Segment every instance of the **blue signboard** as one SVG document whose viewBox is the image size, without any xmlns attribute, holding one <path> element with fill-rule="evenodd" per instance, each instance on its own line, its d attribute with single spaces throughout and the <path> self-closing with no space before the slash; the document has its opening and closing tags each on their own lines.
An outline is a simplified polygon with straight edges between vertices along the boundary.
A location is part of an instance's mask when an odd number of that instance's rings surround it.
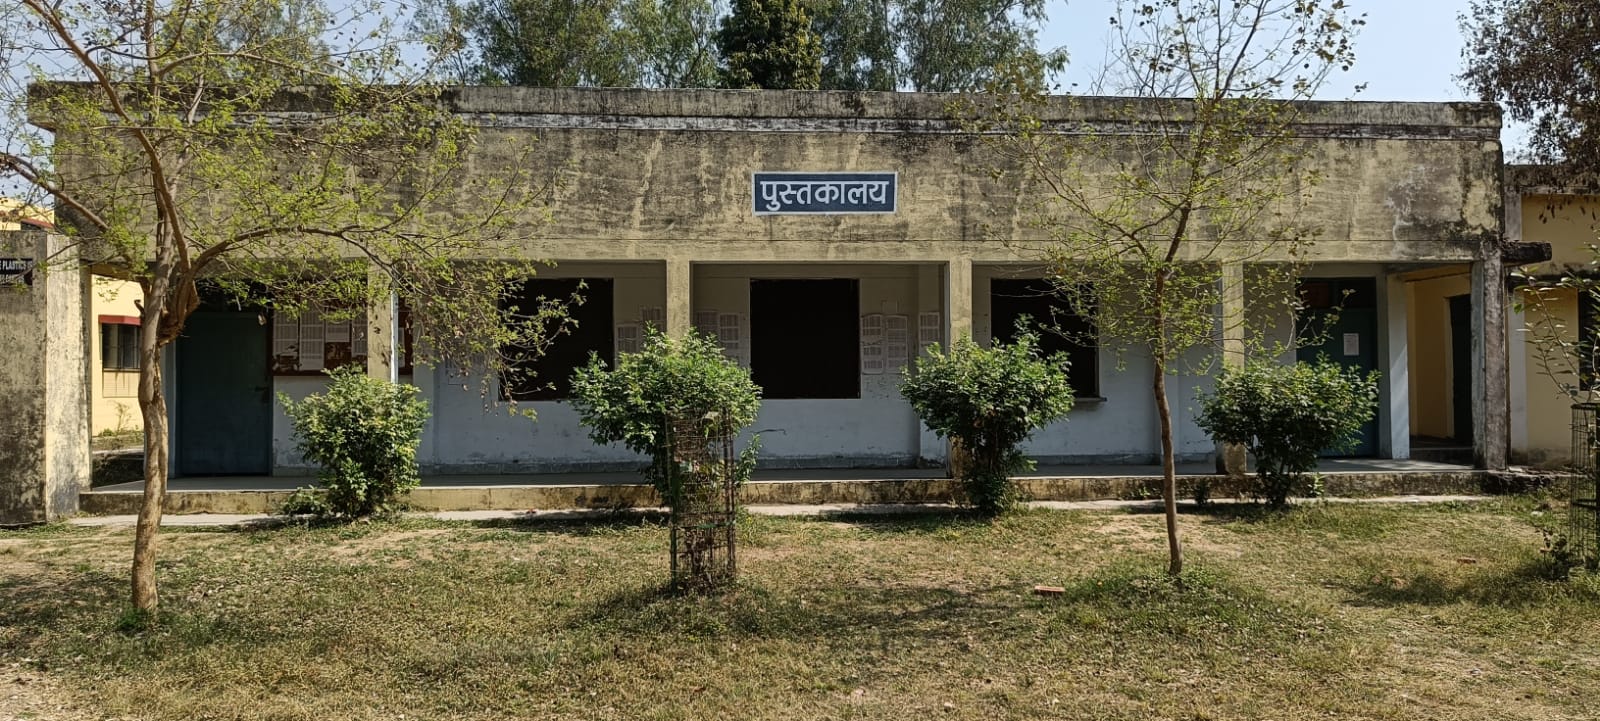
<svg viewBox="0 0 1600 721">
<path fill-rule="evenodd" d="M 891 172 L 757 172 L 752 174 L 753 206 L 755 215 L 796 214 L 826 214 L 895 213 L 897 201 L 897 174 Z"/>
</svg>

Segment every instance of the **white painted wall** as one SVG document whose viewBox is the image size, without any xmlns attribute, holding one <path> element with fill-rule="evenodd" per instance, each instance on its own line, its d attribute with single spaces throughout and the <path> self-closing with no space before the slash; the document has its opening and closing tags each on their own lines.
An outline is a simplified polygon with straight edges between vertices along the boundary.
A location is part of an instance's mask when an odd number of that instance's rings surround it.
<svg viewBox="0 0 1600 721">
<path fill-rule="evenodd" d="M 536 411 L 537 421 L 512 413 L 494 389 L 486 403 L 477 377 L 458 377 L 449 369 L 420 367 L 414 381 L 434 410 L 419 453 L 426 473 L 504 473 L 635 469 L 647 460 L 619 446 L 594 445 L 567 402 L 546 401 L 518 404 Z M 860 399 L 767 399 L 751 431 L 762 434 L 762 464 L 771 467 L 862 467 L 908 465 L 918 458 L 943 458 L 943 442 L 927 432 L 898 392 L 899 374 L 862 376 Z M 1099 357 L 1100 400 L 1081 399 L 1065 420 L 1042 429 L 1024 450 L 1044 463 L 1151 463 L 1159 458 L 1159 436 L 1147 355 L 1102 347 Z M 903 313 L 914 318 L 919 311 L 939 309 L 944 279 L 936 266 L 873 264 L 869 265 L 695 264 L 691 294 L 694 308 L 742 315 L 742 359 L 748 362 L 750 280 L 758 278 L 854 278 L 860 280 L 861 312 Z M 545 272 L 545 277 L 614 277 L 615 323 L 637 321 L 643 309 L 663 307 L 667 290 L 661 263 L 573 263 Z M 1197 391 L 1210 385 L 1207 349 L 1197 349 L 1168 383 L 1179 457 L 1195 461 L 1212 456 L 1214 444 L 1194 422 Z M 973 270 L 973 326 L 976 341 L 986 344 L 991 339 L 990 280 L 999 277 L 1028 277 L 1026 268 L 980 265 Z M 279 408 L 274 417 L 274 473 L 309 473 L 294 449 L 287 419 Z M 297 399 L 326 385 L 321 378 L 279 377 L 274 389 Z M 1314 275 L 1368 275 L 1376 270 L 1338 267 Z"/>
<path fill-rule="evenodd" d="M 559 401 L 535 401 L 516 404 L 516 411 L 532 409 L 536 415 L 534 421 L 514 411 L 511 405 L 499 400 L 499 387 L 491 383 L 491 395 L 485 399 L 480 377 L 462 377 L 452 369 L 418 367 L 415 381 L 433 410 L 418 457 L 426 472 L 451 473 L 504 473 L 610 469 L 630 470 L 646 462 L 645 458 L 622 447 L 594 445 L 570 404 Z M 541 273 L 544 278 L 613 277 L 614 325 L 638 322 L 643 309 L 664 307 L 666 291 L 663 265 L 656 263 L 565 263 Z"/>
<path fill-rule="evenodd" d="M 898 391 L 901 374 L 886 373 L 861 376 L 861 397 L 854 399 L 765 399 L 752 430 L 762 435 L 762 465 L 777 467 L 859 467 L 909 465 L 917 458 L 920 447 L 920 422 Z M 911 315 L 913 342 L 919 301 L 919 281 L 924 275 L 913 265 L 695 265 L 692 302 L 697 311 L 714 309 L 722 313 L 739 312 L 745 319 L 745 329 L 749 328 L 749 288 L 751 279 L 808 278 L 853 278 L 859 280 L 860 312 Z"/>
<path fill-rule="evenodd" d="M 1098 353 L 1100 400 L 1079 399 L 1066 418 L 1040 430 L 1024 447 L 1025 452 L 1045 463 L 1159 463 L 1160 445 L 1159 423 L 1152 393 L 1152 366 L 1148 353 L 1121 352 L 1103 345 Z M 1168 396 L 1174 419 L 1174 439 L 1180 460 L 1206 459 L 1214 452 L 1213 442 L 1192 422 L 1197 406 L 1195 393 L 1201 386 L 1209 386 L 1209 378 L 1180 374 L 1167 377 Z M 992 341 L 991 279 L 1038 277 L 1036 269 L 1004 266 L 974 266 L 973 334 L 976 341 L 984 345 Z M 1206 351 L 1196 351 L 1185 366 L 1202 367 Z"/>
</svg>

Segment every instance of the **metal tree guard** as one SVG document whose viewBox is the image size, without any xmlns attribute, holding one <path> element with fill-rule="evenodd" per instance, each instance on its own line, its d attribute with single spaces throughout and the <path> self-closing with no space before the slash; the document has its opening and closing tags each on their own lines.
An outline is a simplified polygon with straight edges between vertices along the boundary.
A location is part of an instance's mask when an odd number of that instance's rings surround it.
<svg viewBox="0 0 1600 721">
<path fill-rule="evenodd" d="M 733 433 L 705 417 L 668 419 L 668 501 L 670 508 L 672 586 L 679 590 L 708 591 L 729 584 L 736 576 L 736 515 L 738 483 Z"/>
<path fill-rule="evenodd" d="M 1600 403 L 1581 403 L 1573 405 L 1573 437 L 1572 454 L 1575 473 L 1572 479 L 1569 498 L 1569 547 L 1576 556 L 1586 563 L 1594 563 L 1600 559 L 1600 425 Z"/>
</svg>

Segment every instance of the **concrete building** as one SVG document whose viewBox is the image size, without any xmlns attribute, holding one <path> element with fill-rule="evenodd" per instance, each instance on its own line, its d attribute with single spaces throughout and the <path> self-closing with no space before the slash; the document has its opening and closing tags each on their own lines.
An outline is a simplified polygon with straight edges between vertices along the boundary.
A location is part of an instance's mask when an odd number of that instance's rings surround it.
<svg viewBox="0 0 1600 721">
<path fill-rule="evenodd" d="M 534 162 L 562 180 L 536 253 L 559 263 L 535 284 L 554 295 L 580 277 L 592 288 L 580 332 L 540 370 L 554 380 L 592 349 L 606 356 L 631 348 L 643 323 L 713 331 L 768 391 L 756 428 L 764 438 L 764 464 L 781 467 L 889 467 L 942 462 L 945 446 L 922 427 L 895 387 L 917 346 L 968 334 L 985 343 L 1019 311 L 1017 285 L 1038 274 L 1032 259 L 1004 240 L 1032 240 L 1017 189 L 989 177 L 992 156 L 948 118 L 948 96 L 906 94 L 466 88 L 449 94 L 456 111 L 483 128 L 479 173 L 515 158 L 512 147 L 535 138 Z M 1323 102 L 1309 106 L 1303 136 L 1325 177 L 1303 214 L 1322 233 L 1312 249 L 1306 280 L 1354 297 L 1329 347 L 1340 360 L 1384 372 L 1382 408 L 1359 454 L 1409 458 L 1412 431 L 1433 429 L 1412 419 L 1416 389 L 1411 371 L 1442 362 L 1468 368 L 1465 396 L 1477 409 L 1468 429 L 1438 431 L 1466 439 L 1478 465 L 1502 465 L 1506 440 L 1504 345 L 1481 340 L 1504 335 L 1499 117 L 1492 105 Z M 288 421 L 256 384 L 270 375 L 272 389 L 299 398 L 323 386 L 317 368 L 365 352 L 364 331 L 284 318 L 265 329 L 251 317 L 201 319 L 172 355 L 177 469 L 185 473 L 307 473 L 293 449 Z M 619 447 L 595 447 L 557 391 L 522 395 L 539 412 L 536 424 L 491 408 L 448 369 L 403 368 L 402 377 L 420 387 L 435 411 L 420 452 L 425 470 L 438 473 L 530 472 L 634 468 L 641 460 Z M 1046 463 L 1150 463 L 1160 448 L 1143 360 L 1095 348 L 1074 350 L 1081 399 L 1067 420 L 1039 433 L 1027 450 Z M 1456 271 L 1473 304 L 1461 357 L 1414 344 L 1413 327 L 1436 324 L 1431 307 L 1412 309 L 1414 279 Z M 1209 458 L 1214 446 L 1192 421 L 1193 396 L 1207 379 L 1181 376 L 1171 383 L 1181 457 Z M 858 181 L 859 204 L 841 202 L 832 213 L 783 212 L 803 182 Z M 256 360 L 250 378 L 196 377 L 185 357 L 211 357 L 227 351 Z M 1063 131 L 1111 106 L 1093 99 L 1053 106 L 1048 120 Z M 268 367 L 265 361 L 310 339 L 333 351 Z M 196 461 L 218 445 L 220 433 L 231 441 L 230 459 Z M 856 176 L 767 176 L 833 172 Z M 219 398 L 219 383 L 239 390 Z"/>
<path fill-rule="evenodd" d="M 1035 240 L 1017 187 L 991 177 L 992 152 L 949 119 L 948 96 L 902 93 L 461 88 L 445 95 L 455 112 L 482 129 L 474 173 L 507 172 L 528 139 L 536 142 L 530 162 L 560 182 L 532 253 L 559 263 L 530 286 L 550 296 L 586 279 L 591 299 L 580 310 L 583 331 L 559 344 L 540 370 L 556 381 L 591 350 L 607 356 L 634 348 L 642 325 L 654 323 L 675 334 L 694 327 L 717 333 L 728 353 L 749 366 L 767 394 L 755 428 L 763 436 L 763 463 L 775 467 L 890 467 L 942 463 L 946 450 L 897 394 L 898 381 L 920 346 L 966 335 L 987 343 L 1032 302 L 1020 290 L 1038 276 L 1037 261 L 1008 240 Z M 1326 350 L 1344 363 L 1383 372 L 1381 408 L 1358 454 L 1408 459 L 1413 431 L 1462 437 L 1478 467 L 1503 468 L 1508 441 L 1506 379 L 1500 117 L 1492 104 L 1309 103 L 1299 134 L 1323 177 L 1301 214 L 1320 234 L 1305 256 L 1305 280 L 1315 292 L 1353 298 Z M 396 319 L 386 308 L 348 325 L 202 308 L 166 359 L 177 474 L 307 474 L 272 392 L 301 397 L 322 387 L 321 367 L 351 361 L 417 385 L 434 410 L 419 455 L 425 473 L 482 473 L 633 469 L 643 460 L 621 448 L 595 446 L 556 390 L 499 389 L 534 406 L 538 422 L 507 414 L 449 368 L 410 368 L 398 343 L 378 343 Z M 1159 456 L 1159 438 L 1145 358 L 1117 357 L 1097 344 L 1072 348 L 1079 402 L 1066 420 L 1040 432 L 1026 450 L 1046 463 L 1149 463 Z M 1415 301 L 1422 279 L 1453 273 L 1471 306 L 1458 356 L 1417 339 L 1439 310 Z M 1180 457 L 1207 460 L 1215 447 L 1193 422 L 1194 396 L 1209 380 L 1181 375 L 1169 382 Z M 1088 98 L 1047 107 L 1046 127 L 1066 134 L 1085 121 L 1125 134 L 1141 130 L 1110 110 L 1126 100 Z M 1470 417 L 1463 426 L 1434 427 L 1431 370 L 1440 363 L 1461 370 Z"/>
</svg>

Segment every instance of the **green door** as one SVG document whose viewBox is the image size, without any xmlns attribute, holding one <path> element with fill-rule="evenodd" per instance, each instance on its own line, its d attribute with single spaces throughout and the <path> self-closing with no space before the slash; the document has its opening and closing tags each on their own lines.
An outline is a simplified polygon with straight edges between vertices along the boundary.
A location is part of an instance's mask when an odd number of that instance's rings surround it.
<svg viewBox="0 0 1600 721">
<path fill-rule="evenodd" d="M 1344 279 L 1307 279 L 1300 282 L 1301 296 L 1305 304 L 1300 324 L 1303 345 L 1297 350 L 1297 359 L 1302 362 L 1313 361 L 1321 355 L 1343 366 L 1357 369 L 1364 374 L 1378 369 L 1377 341 L 1378 321 L 1376 302 L 1376 280 L 1371 278 L 1348 278 Z M 1378 454 L 1378 423 L 1377 414 L 1360 429 L 1357 444 L 1345 450 L 1323 452 L 1323 457 L 1370 457 Z"/>
<path fill-rule="evenodd" d="M 179 475 L 264 475 L 270 473 L 272 384 L 268 364 L 268 332 L 255 312 L 235 312 L 201 309 L 191 315 L 176 346 L 176 448 L 174 467 Z"/>
</svg>

